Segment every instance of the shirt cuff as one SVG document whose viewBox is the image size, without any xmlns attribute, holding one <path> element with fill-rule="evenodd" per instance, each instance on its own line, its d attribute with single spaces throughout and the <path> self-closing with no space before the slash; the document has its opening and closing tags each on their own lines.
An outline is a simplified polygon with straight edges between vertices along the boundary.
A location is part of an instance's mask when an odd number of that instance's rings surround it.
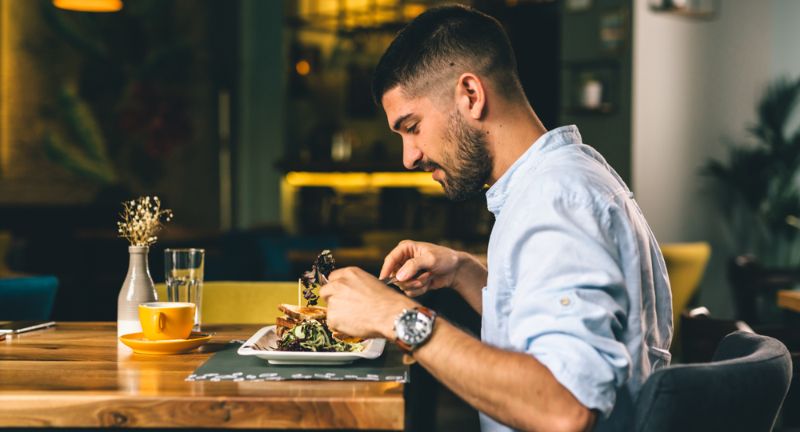
<svg viewBox="0 0 800 432">
<path fill-rule="evenodd" d="M 541 363 L 548 368 L 558 382 L 563 386 L 582 404 L 587 408 L 597 410 L 606 418 L 610 416 L 616 400 L 616 389 L 614 385 L 614 373 L 607 367 L 598 367 L 599 362 L 587 362 L 575 357 L 565 359 L 565 355 L 555 354 L 548 354 L 549 349 L 539 346 L 531 349 L 530 353 Z"/>
</svg>

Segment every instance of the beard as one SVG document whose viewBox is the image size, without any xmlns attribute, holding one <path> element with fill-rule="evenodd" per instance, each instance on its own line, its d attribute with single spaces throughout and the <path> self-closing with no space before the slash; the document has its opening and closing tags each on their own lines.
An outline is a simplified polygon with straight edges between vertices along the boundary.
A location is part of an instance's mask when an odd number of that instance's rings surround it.
<svg viewBox="0 0 800 432">
<path fill-rule="evenodd" d="M 455 110 L 449 116 L 447 128 L 445 132 L 445 142 L 449 144 L 449 148 L 455 148 L 455 155 L 450 155 L 445 151 L 441 165 L 432 161 L 421 161 L 419 166 L 427 171 L 439 169 L 443 171 L 445 175 L 444 180 L 440 182 L 448 199 L 455 201 L 464 201 L 481 193 L 491 173 L 493 165 L 493 158 L 488 149 L 488 143 L 483 133 L 478 129 L 467 124 L 459 112 Z"/>
</svg>

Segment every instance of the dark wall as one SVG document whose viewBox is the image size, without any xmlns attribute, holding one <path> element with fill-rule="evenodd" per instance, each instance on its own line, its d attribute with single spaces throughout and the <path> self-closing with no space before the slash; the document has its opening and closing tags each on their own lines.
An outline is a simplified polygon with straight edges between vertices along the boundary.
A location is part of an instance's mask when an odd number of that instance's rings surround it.
<svg viewBox="0 0 800 432">
<path fill-rule="evenodd" d="M 631 0 L 595 0 L 587 10 L 571 11 L 561 2 L 562 11 L 561 42 L 561 100 L 560 121 L 561 125 L 574 124 L 578 126 L 585 142 L 599 151 L 626 182 L 630 184 L 631 166 L 631 81 L 632 77 L 631 20 L 632 5 Z M 587 76 L 603 81 L 603 108 L 594 110 L 582 108 L 580 104 L 580 84 Z"/>
<path fill-rule="evenodd" d="M 480 9 L 498 19 L 504 26 L 513 46 L 518 65 L 520 79 L 529 101 L 546 128 L 550 129 L 559 126 L 558 121 L 560 105 L 560 31 L 561 23 L 560 19 L 561 9 L 559 3 L 555 2 L 523 3 L 508 7 L 499 2 L 487 2 L 477 5 Z"/>
</svg>

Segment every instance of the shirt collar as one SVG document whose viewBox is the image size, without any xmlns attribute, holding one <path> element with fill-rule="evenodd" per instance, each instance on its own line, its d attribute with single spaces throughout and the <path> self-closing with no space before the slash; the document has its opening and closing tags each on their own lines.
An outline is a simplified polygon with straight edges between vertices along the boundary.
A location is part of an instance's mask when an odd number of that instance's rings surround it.
<svg viewBox="0 0 800 432">
<path fill-rule="evenodd" d="M 522 173 L 529 171 L 526 167 L 533 167 L 539 159 L 533 156 L 538 153 L 545 152 L 570 144 L 578 144 L 583 141 L 576 125 L 568 125 L 551 130 L 538 138 L 486 192 L 488 210 L 498 217 L 501 210 L 506 200 Z"/>
</svg>

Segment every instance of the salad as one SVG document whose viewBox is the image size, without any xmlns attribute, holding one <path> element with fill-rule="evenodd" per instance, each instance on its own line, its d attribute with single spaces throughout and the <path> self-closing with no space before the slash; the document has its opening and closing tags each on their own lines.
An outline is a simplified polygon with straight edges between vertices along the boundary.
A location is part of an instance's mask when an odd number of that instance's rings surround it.
<svg viewBox="0 0 800 432">
<path fill-rule="evenodd" d="M 339 352 L 358 352 L 362 351 L 364 347 L 361 343 L 351 343 L 336 339 L 328 328 L 324 321 L 319 321 L 315 319 L 308 319 L 293 327 L 291 330 L 284 332 L 282 337 L 278 343 L 278 350 L 285 351 Z"/>
</svg>

